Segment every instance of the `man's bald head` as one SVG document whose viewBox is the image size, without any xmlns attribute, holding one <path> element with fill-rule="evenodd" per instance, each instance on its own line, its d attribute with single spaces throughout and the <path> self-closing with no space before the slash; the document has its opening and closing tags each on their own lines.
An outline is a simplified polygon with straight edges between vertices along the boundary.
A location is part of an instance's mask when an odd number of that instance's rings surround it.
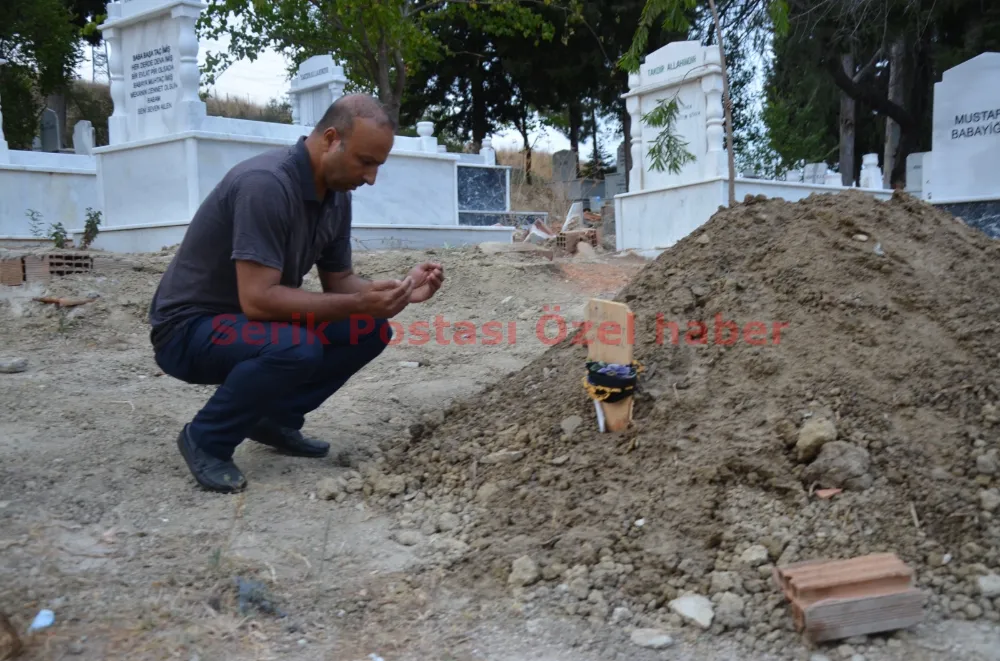
<svg viewBox="0 0 1000 661">
<path fill-rule="evenodd" d="M 386 161 L 393 146 L 396 124 L 381 103 L 371 96 L 357 94 L 341 97 L 330 106 L 306 141 L 314 171 L 318 176 L 317 184 L 320 188 L 346 191 L 355 189 L 363 185 L 374 185 L 378 169 Z"/>
<path fill-rule="evenodd" d="M 395 133 L 397 127 L 382 103 L 377 99 L 368 95 L 360 94 L 353 94 L 341 97 L 332 104 L 314 128 L 314 133 L 322 133 L 331 128 L 335 129 L 340 137 L 345 140 L 352 134 L 356 119 L 365 119 L 370 120 L 379 128 L 387 129 Z"/>
</svg>

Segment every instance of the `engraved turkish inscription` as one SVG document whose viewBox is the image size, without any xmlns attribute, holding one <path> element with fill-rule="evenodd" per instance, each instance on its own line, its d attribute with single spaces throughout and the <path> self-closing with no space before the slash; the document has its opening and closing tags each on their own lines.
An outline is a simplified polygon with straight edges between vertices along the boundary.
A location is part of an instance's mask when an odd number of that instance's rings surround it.
<svg viewBox="0 0 1000 661">
<path fill-rule="evenodd" d="M 174 59 L 169 44 L 132 55 L 131 72 L 132 89 L 129 95 L 139 103 L 136 113 L 142 115 L 170 109 L 173 104 L 163 98 L 164 93 L 176 89 L 178 85 L 174 79 Z"/>
</svg>

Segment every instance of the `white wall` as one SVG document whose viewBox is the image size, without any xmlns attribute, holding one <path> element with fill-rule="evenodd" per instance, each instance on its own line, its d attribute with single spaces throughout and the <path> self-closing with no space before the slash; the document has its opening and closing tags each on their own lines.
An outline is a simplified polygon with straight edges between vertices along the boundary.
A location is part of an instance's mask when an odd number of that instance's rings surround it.
<svg viewBox="0 0 1000 661">
<path fill-rule="evenodd" d="M 26 214 L 28 209 L 33 209 L 41 214 L 42 229 L 47 232 L 50 224 L 61 222 L 67 231 L 84 226 L 87 207 L 100 210 L 97 193 L 96 176 L 94 169 L 45 167 L 0 163 L 0 238 L 31 239 L 30 220 Z M 12 160 L 34 160 L 23 156 L 33 152 L 10 151 Z M 78 159 L 70 159 L 71 163 L 80 164 Z M 58 154 L 46 154 L 46 156 L 65 156 Z M 79 157 L 85 162 L 87 157 Z"/>
<path fill-rule="evenodd" d="M 615 197 L 617 250 L 634 250 L 648 257 L 654 257 L 680 240 L 705 223 L 723 206 L 728 205 L 728 183 L 726 179 L 718 178 L 710 181 L 621 194 Z M 794 202 L 814 194 L 834 194 L 849 190 L 860 190 L 882 200 L 891 199 L 892 191 L 885 189 L 852 189 L 836 186 L 750 179 L 737 179 L 735 188 L 736 200 L 741 201 L 747 196 L 762 196 Z"/>
<path fill-rule="evenodd" d="M 445 155 L 400 152 L 391 155 L 387 161 L 379 170 L 374 186 L 365 186 L 353 192 L 353 221 L 360 224 L 458 225 L 457 159 Z"/>
</svg>

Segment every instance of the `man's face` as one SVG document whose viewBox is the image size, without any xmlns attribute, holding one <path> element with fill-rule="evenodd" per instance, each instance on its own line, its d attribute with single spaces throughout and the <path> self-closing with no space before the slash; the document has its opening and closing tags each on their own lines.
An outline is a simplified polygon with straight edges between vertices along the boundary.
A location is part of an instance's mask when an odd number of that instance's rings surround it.
<svg viewBox="0 0 1000 661">
<path fill-rule="evenodd" d="M 324 179 L 328 188 L 342 191 L 353 190 L 365 184 L 374 185 L 378 169 L 387 159 L 394 140 L 392 129 L 379 127 L 373 120 L 362 118 L 355 120 L 351 134 L 345 140 L 332 128 L 326 132 L 327 145 L 321 160 L 321 166 Z"/>
</svg>

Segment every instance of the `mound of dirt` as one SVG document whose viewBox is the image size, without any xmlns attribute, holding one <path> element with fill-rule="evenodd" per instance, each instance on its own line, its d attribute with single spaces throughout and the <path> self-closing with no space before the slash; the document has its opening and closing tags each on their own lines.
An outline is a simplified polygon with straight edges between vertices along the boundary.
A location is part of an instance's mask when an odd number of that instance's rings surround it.
<svg viewBox="0 0 1000 661">
<path fill-rule="evenodd" d="M 635 312 L 636 359 L 644 366 L 632 429 L 618 434 L 599 433 L 594 408 L 582 385 L 587 348 L 571 337 L 475 398 L 411 429 L 411 437 L 387 448 L 384 462 L 366 467 L 366 489 L 402 510 L 402 525 L 435 537 L 434 550 L 471 580 L 512 586 L 519 594 L 601 622 L 674 628 L 693 622 L 673 600 L 691 591 L 709 597 L 714 609 L 713 632 L 729 630 L 756 649 L 780 649 L 793 628 L 784 601 L 770 581 L 772 565 L 812 558 L 839 558 L 891 550 L 916 567 L 934 608 L 958 617 L 1000 619 L 1000 601 L 980 591 L 980 577 L 1000 569 L 1000 481 L 997 373 L 1000 357 L 1000 244 L 928 205 L 900 193 L 887 202 L 851 192 L 816 196 L 796 203 L 752 198 L 717 215 L 642 271 L 619 296 Z M 816 496 L 820 488 L 843 489 L 830 499 Z"/>
</svg>

